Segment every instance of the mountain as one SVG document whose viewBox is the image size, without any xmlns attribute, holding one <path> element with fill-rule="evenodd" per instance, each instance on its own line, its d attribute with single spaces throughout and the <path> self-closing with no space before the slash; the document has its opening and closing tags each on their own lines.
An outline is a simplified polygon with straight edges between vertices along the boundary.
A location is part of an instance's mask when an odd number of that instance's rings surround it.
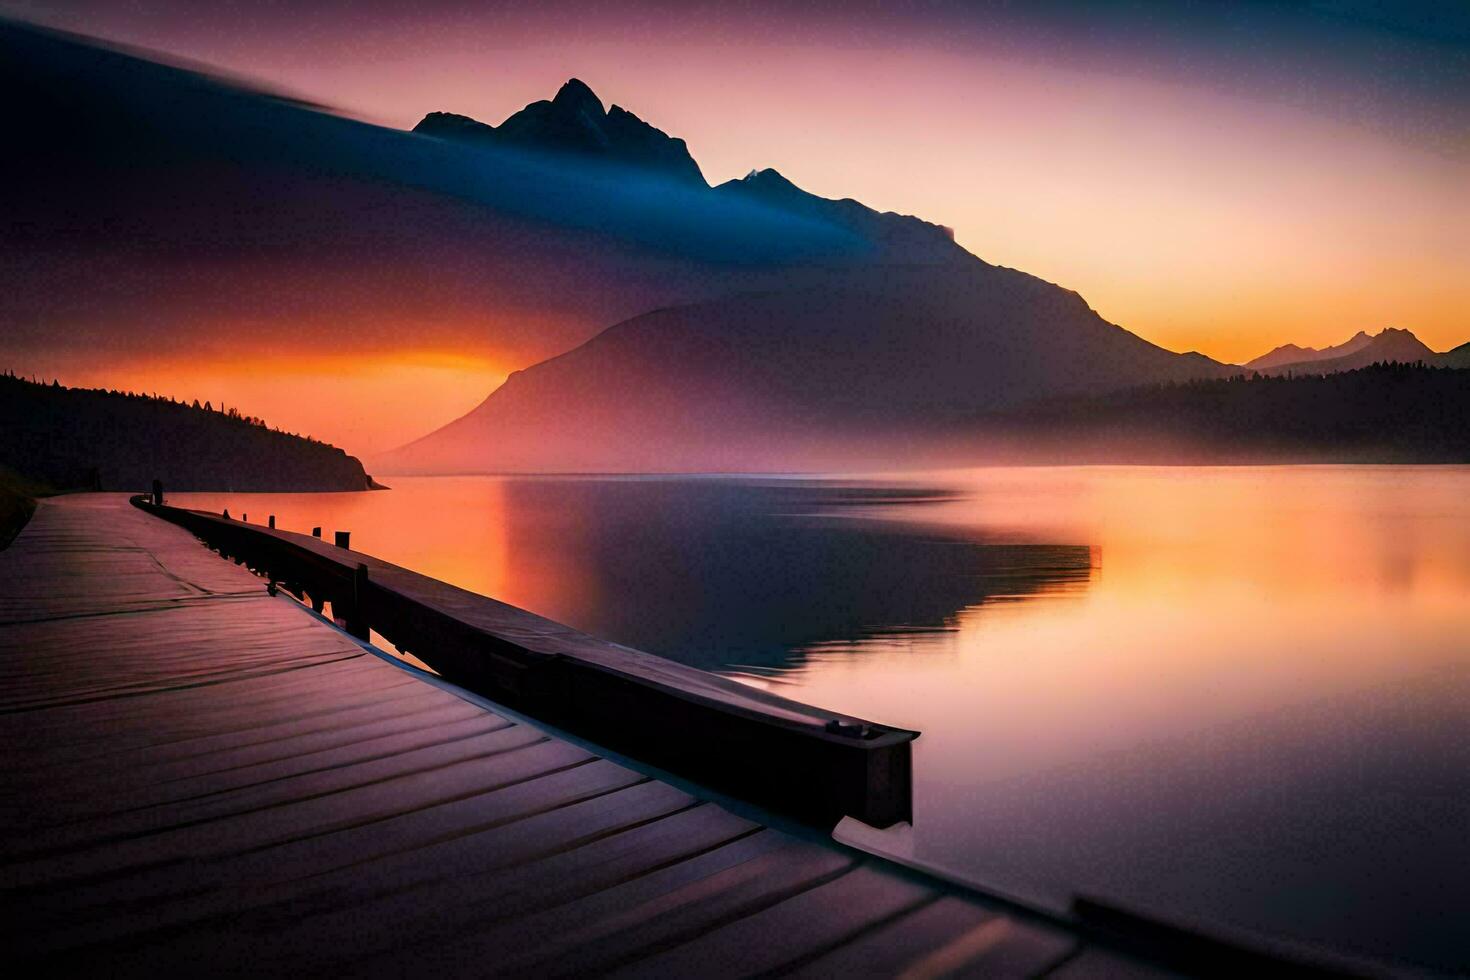
<svg viewBox="0 0 1470 980">
<path fill-rule="evenodd" d="M 294 491 L 365 490 L 377 487 L 358 460 L 334 446 L 267 428 L 260 420 L 150 396 L 48 385 L 7 375 L 0 375 L 0 472 L 7 470 L 55 489 L 146 490 L 156 477 L 170 490 Z"/>
<path fill-rule="evenodd" d="M 1351 354 L 1365 347 L 1372 342 L 1372 337 L 1364 331 L 1359 331 L 1352 338 L 1340 345 L 1318 349 L 1301 347 L 1294 344 L 1287 344 L 1280 346 L 1265 354 L 1245 363 L 1245 367 L 1263 371 L 1276 366 L 1319 360 L 1326 360 Z"/>
<path fill-rule="evenodd" d="M 584 82 L 574 78 L 565 83 L 552 99 L 534 102 L 507 118 L 498 128 L 461 115 L 432 111 L 414 127 L 414 133 L 452 140 L 512 146 L 583 156 L 663 175 L 684 184 L 706 188 L 706 181 L 683 140 L 672 137 L 616 104 L 605 111 L 602 102 Z"/>
<path fill-rule="evenodd" d="M 852 199 L 833 200 L 820 197 L 798 187 L 775 170 L 769 168 L 750 172 L 746 177 L 721 184 L 715 188 L 716 193 L 762 203 L 782 210 L 841 227 L 867 240 L 882 244 L 886 250 L 903 255 L 910 260 L 921 257 L 936 261 L 961 261 L 974 257 L 954 242 L 952 229 L 911 216 L 876 211 Z"/>
<path fill-rule="evenodd" d="M 1363 343 L 1359 343 L 1346 353 L 1340 353 L 1366 334 L 1360 333 L 1339 348 L 1327 348 L 1322 352 L 1331 355 L 1326 357 L 1313 357 L 1297 361 L 1286 361 L 1258 370 L 1270 374 L 1305 373 L 1331 373 L 1353 370 L 1377 363 L 1413 363 L 1422 361 L 1428 364 L 1439 364 L 1441 356 L 1424 344 L 1411 331 L 1395 328 L 1386 328 Z"/>
<path fill-rule="evenodd" d="M 1233 369 L 1198 355 L 1174 355 L 1102 319 L 1076 294 L 1015 270 L 993 267 L 971 257 L 970 262 L 833 273 L 790 286 L 657 310 L 615 325 L 577 349 L 515 374 L 467 416 L 404 448 L 374 459 L 375 467 L 390 472 L 500 471 L 783 470 L 898 463 L 944 455 L 946 447 L 936 434 L 953 432 L 956 421 L 1046 395 L 1095 393 L 1148 382 L 1224 376 Z"/>
<path fill-rule="evenodd" d="M 437 352 L 535 367 L 517 373 L 465 422 L 391 457 L 396 464 L 441 468 L 694 468 L 729 465 L 797 468 L 879 451 L 880 435 L 899 453 L 945 419 L 1024 401 L 1227 372 L 1207 357 L 1169 353 L 1098 317 L 1074 292 L 970 255 L 939 224 L 808 193 L 768 168 L 711 189 L 682 144 L 574 81 L 492 127 L 464 117 L 429 116 L 414 134 L 371 126 L 232 82 L 12 23 L 0 22 L 0 87 L 25 94 L 7 118 L 7 135 L 26 152 L 0 155 L 0 261 L 8 286 L 0 292 L 0 356 L 21 368 L 41 356 L 95 366 L 168 357 L 194 365 Z M 319 397 L 308 381 L 280 370 L 284 396 Z"/>
<path fill-rule="evenodd" d="M 1442 366 L 1459 369 L 1470 369 L 1470 341 L 1439 355 L 1437 361 Z"/>
</svg>

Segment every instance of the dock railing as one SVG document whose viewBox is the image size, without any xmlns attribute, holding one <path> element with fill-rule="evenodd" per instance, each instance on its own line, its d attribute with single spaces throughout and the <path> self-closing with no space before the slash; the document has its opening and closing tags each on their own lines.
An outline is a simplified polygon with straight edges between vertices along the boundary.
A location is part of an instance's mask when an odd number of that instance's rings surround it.
<svg viewBox="0 0 1470 980">
<path fill-rule="evenodd" d="M 360 639 L 375 632 L 401 651 L 413 654 L 449 681 L 612 750 L 729 795 L 817 825 L 830 826 L 847 815 L 879 828 L 912 818 L 911 743 L 919 733 L 851 718 L 781 697 L 705 671 L 593 637 L 521 609 L 311 536 L 163 504 L 161 486 L 132 498 L 133 505 L 192 532 L 208 546 L 267 579 L 270 590 L 283 589 L 320 611 L 330 602 L 333 616 Z"/>
</svg>

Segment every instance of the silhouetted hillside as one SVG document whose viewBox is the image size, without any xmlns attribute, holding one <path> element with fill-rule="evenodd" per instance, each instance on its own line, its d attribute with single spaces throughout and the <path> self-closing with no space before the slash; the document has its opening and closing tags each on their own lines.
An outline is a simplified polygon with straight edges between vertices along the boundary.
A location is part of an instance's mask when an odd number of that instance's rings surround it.
<svg viewBox="0 0 1470 980">
<path fill-rule="evenodd" d="M 0 551 L 8 546 L 31 517 L 35 508 L 34 497 L 49 492 L 49 488 L 26 479 L 0 465 Z"/>
<path fill-rule="evenodd" d="M 264 421 L 225 411 L 145 395 L 49 385 L 0 375 L 0 466 L 59 489 L 144 490 L 158 477 L 169 490 L 291 491 L 366 490 L 375 486 L 357 459 L 326 443 L 266 428 Z"/>
<path fill-rule="evenodd" d="M 1027 403 L 1040 395 L 1094 394 L 1149 382 L 1223 376 L 1232 369 L 1202 356 L 1168 352 L 1103 319 L 1078 295 L 1021 272 L 970 261 L 828 274 L 799 287 L 747 294 L 651 312 L 616 325 L 573 351 L 515 373 L 472 412 L 422 439 L 373 461 L 383 472 L 724 470 L 775 471 L 858 467 L 890 461 L 892 452 L 929 452 L 956 420 Z"/>
<path fill-rule="evenodd" d="M 1378 364 L 1340 373 L 1288 377 L 1257 374 L 1145 387 L 1095 397 L 1053 401 L 977 421 L 976 430 L 1002 435 L 988 449 L 1038 459 L 1084 462 L 1363 462 L 1406 463 L 1470 462 L 1470 371 L 1419 364 Z"/>
</svg>

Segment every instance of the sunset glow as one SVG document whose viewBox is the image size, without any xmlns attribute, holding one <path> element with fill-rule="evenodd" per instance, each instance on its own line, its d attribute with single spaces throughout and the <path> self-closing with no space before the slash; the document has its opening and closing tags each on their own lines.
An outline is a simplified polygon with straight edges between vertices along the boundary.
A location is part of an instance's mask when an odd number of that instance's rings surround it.
<svg viewBox="0 0 1470 980">
<path fill-rule="evenodd" d="M 442 425 L 470 410 L 505 379 L 506 373 L 492 362 L 441 351 L 406 351 L 389 354 L 328 357 L 239 358 L 226 361 L 145 361 L 117 364 L 110 368 L 65 371 L 65 381 L 70 384 L 150 393 L 238 408 L 246 414 L 262 413 L 267 424 L 367 454 L 393 448 L 421 434 L 425 425 Z"/>
</svg>

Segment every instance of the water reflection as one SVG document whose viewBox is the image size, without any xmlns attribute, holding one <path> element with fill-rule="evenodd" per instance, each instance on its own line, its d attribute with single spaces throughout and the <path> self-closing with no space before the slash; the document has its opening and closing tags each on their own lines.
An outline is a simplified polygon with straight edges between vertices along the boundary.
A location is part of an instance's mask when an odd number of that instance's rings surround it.
<svg viewBox="0 0 1470 980">
<path fill-rule="evenodd" d="M 799 666 L 807 645 L 839 640 L 856 641 L 889 634 L 953 629 L 957 612 L 992 600 L 1085 587 L 1093 566 L 1087 546 L 983 543 L 936 531 L 921 533 L 908 524 L 833 515 L 828 508 L 859 502 L 871 509 L 874 497 L 860 488 L 722 481 L 681 482 L 665 481 L 516 481 L 505 484 L 509 550 L 518 566 L 529 556 L 576 556 L 576 609 L 560 595 L 531 598 L 534 607 L 554 608 L 588 631 L 708 669 L 753 668 L 777 672 Z"/>
<path fill-rule="evenodd" d="M 810 645 L 952 629 L 960 611 L 989 602 L 1084 588 L 1093 570 L 1093 552 L 1085 545 L 985 542 L 952 528 L 917 529 L 910 521 L 881 519 L 884 508 L 922 508 L 954 499 L 954 493 L 921 487 L 891 488 L 859 484 L 760 480 L 399 478 L 393 491 L 371 494 L 179 495 L 178 500 L 200 507 L 255 513 L 257 523 L 273 513 L 282 528 L 349 528 L 354 547 L 623 643 L 709 669 L 741 669 L 776 675 L 800 666 Z"/>
</svg>

